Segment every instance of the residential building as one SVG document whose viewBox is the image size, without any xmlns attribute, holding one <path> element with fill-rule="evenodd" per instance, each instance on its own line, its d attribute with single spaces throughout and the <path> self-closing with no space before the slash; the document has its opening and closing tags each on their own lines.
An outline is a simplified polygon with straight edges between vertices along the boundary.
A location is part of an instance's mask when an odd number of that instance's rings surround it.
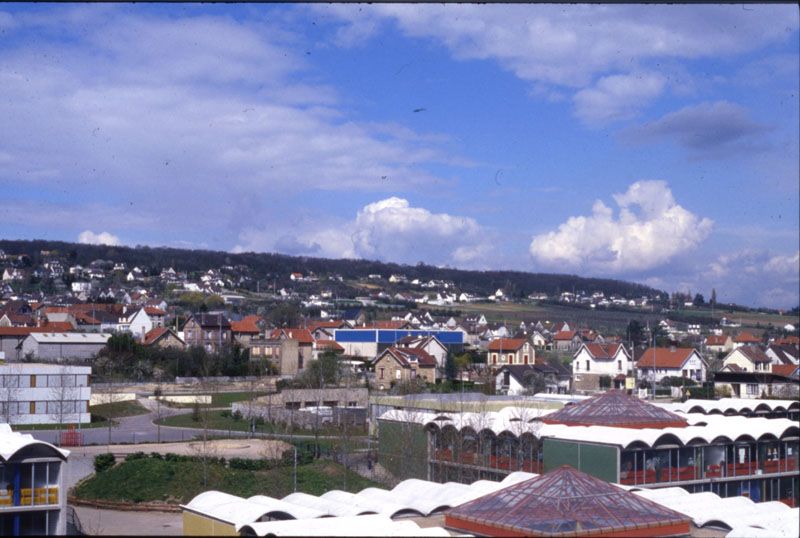
<svg viewBox="0 0 800 538">
<path fill-rule="evenodd" d="M 446 346 L 450 352 L 458 353 L 463 350 L 464 336 L 461 331 L 432 330 L 394 329 L 383 328 L 379 329 L 365 328 L 351 329 L 334 329 L 334 338 L 345 350 L 346 355 L 368 358 L 373 358 L 389 347 L 396 345 L 399 340 L 408 336 L 420 337 L 434 335 L 439 342 Z"/>
<path fill-rule="evenodd" d="M 723 359 L 722 370 L 737 372 L 766 372 L 770 370 L 771 360 L 760 346 L 754 345 L 743 345 L 734 349 Z"/>
<path fill-rule="evenodd" d="M 643 351 L 636 362 L 637 375 L 639 379 L 659 383 L 664 377 L 686 377 L 698 382 L 705 382 L 707 375 L 707 367 L 700 355 L 694 348 L 684 348 L 671 347 L 667 348 L 649 348 Z"/>
<path fill-rule="evenodd" d="M 626 378 L 631 375 L 633 363 L 632 358 L 625 346 L 619 343 L 613 344 L 604 344 L 590 343 L 582 345 L 574 355 L 572 363 L 573 385 L 576 390 L 597 390 L 601 389 L 600 378 L 606 375 L 614 388 L 624 388 Z"/>
<path fill-rule="evenodd" d="M 535 363 L 535 350 L 530 341 L 526 338 L 499 338 L 491 341 L 487 347 L 487 360 L 488 366 L 493 367 L 518 364 L 523 365 Z"/>
<path fill-rule="evenodd" d="M 407 336 L 400 339 L 396 345 L 397 347 L 423 349 L 430 355 L 435 358 L 438 368 L 444 369 L 448 353 L 447 347 L 443 344 L 432 334 L 427 336 Z"/>
<path fill-rule="evenodd" d="M 218 353 L 224 348 L 232 344 L 231 324 L 225 315 L 220 313 L 202 313 L 191 315 L 184 325 L 183 330 L 184 340 L 187 346 L 197 346 L 202 347 L 209 352 Z"/>
<path fill-rule="evenodd" d="M 761 339 L 756 337 L 752 333 L 745 331 L 741 331 L 733 340 L 733 347 L 736 348 L 746 345 L 757 345 L 761 343 Z"/>
<path fill-rule="evenodd" d="M 268 334 L 266 338 L 251 338 L 249 342 L 250 359 L 254 361 L 265 359 L 271 363 L 280 375 L 294 375 L 306 368 L 315 357 L 315 342 L 309 330 L 297 328 L 285 328 L 283 329 L 275 329 Z"/>
<path fill-rule="evenodd" d="M 182 349 L 185 347 L 185 343 L 172 328 L 156 327 L 145 334 L 142 344 L 146 346 L 154 346 L 164 348 L 171 348 Z"/>
<path fill-rule="evenodd" d="M 786 345 L 770 344 L 767 348 L 765 352 L 770 359 L 772 365 L 796 365 L 800 364 L 800 351 L 795 346 Z"/>
<path fill-rule="evenodd" d="M 231 321 L 231 332 L 234 341 L 243 347 L 248 347 L 250 341 L 254 338 L 258 338 L 262 330 L 260 326 L 263 325 L 264 320 L 260 316 L 254 315 L 249 315 L 237 321 Z"/>
<path fill-rule="evenodd" d="M 568 369 L 540 361 L 533 364 L 524 364 L 504 365 L 495 372 L 495 393 L 512 396 L 523 395 L 533 385 L 531 376 L 540 376 L 543 383 L 543 388 L 540 392 L 560 394 L 568 394 L 570 387 L 570 373 Z"/>
<path fill-rule="evenodd" d="M 375 372 L 375 383 L 380 390 L 385 390 L 395 383 L 414 380 L 418 377 L 422 379 L 427 383 L 436 383 L 436 359 L 422 349 L 390 347 L 385 350 L 371 362 Z"/>
<path fill-rule="evenodd" d="M 65 483 L 66 466 L 70 451 L 57 448 L 48 443 L 34 439 L 32 435 L 13 432 L 8 424 L 0 424 L 0 508 L 0 536 L 40 535 L 67 535 L 67 495 Z"/>
<path fill-rule="evenodd" d="M 723 335 L 710 335 L 705 338 L 705 348 L 708 352 L 716 354 L 721 352 L 728 353 L 733 349 L 733 340 L 731 336 L 722 334 Z"/>
<path fill-rule="evenodd" d="M 714 378 L 715 388 L 721 388 L 727 386 L 734 398 L 751 399 L 756 399 L 769 397 L 797 399 L 800 394 L 800 381 L 796 376 L 797 366 L 789 366 L 785 372 L 779 366 L 777 372 L 723 370 L 715 373 Z"/>
<path fill-rule="evenodd" d="M 553 337 L 554 348 L 556 351 L 569 352 L 574 352 L 580 347 L 583 342 L 577 331 L 567 330 L 562 330 L 555 333 Z"/>
</svg>

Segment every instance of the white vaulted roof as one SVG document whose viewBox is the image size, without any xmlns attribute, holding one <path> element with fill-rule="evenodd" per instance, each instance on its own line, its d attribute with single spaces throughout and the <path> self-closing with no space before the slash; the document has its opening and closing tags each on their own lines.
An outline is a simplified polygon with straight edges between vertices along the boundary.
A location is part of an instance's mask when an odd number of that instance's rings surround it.
<svg viewBox="0 0 800 538">
<path fill-rule="evenodd" d="M 787 410 L 790 408 L 800 408 L 800 403 L 796 400 L 774 400 L 754 399 L 732 398 L 723 398 L 718 400 L 688 399 L 684 402 L 680 403 L 660 403 L 654 404 L 671 411 L 676 412 L 681 411 L 687 413 L 720 413 L 731 412 L 740 413 L 744 410 L 748 410 L 752 412 L 761 411 Z"/>
<path fill-rule="evenodd" d="M 719 438 L 724 438 L 734 441 L 740 438 L 758 439 L 765 436 L 783 437 L 800 435 L 800 427 L 797 422 L 789 419 L 769 419 L 757 417 L 688 414 L 680 413 L 689 423 L 689 427 L 647 428 L 639 429 L 602 426 L 571 426 L 560 424 L 546 424 L 527 413 L 531 410 L 516 411 L 509 407 L 495 413 L 411 413 L 401 410 L 389 410 L 379 418 L 386 420 L 405 421 L 438 428 L 452 427 L 458 430 L 468 427 L 476 431 L 490 431 L 496 435 L 507 432 L 517 436 L 527 432 L 539 438 L 549 437 L 559 439 L 617 445 L 624 449 L 637 441 L 651 447 L 661 444 L 672 444 L 677 442 L 685 446 L 691 442 L 710 443 Z M 545 416 L 543 411 L 539 416 Z"/>
<path fill-rule="evenodd" d="M 407 520 L 401 521 L 394 521 L 387 516 L 379 515 L 365 515 L 363 516 L 328 518 L 319 520 L 303 521 L 283 521 L 254 523 L 237 527 L 237 531 L 251 532 L 257 536 L 344 536 L 348 537 L 375 536 L 450 536 L 449 532 L 440 527 L 420 528 L 416 523 Z"/>
<path fill-rule="evenodd" d="M 32 435 L 12 431 L 11 426 L 5 423 L 0 423 L 0 458 L 4 461 L 9 461 L 21 450 L 31 447 L 40 447 L 50 455 L 66 460 L 71 451 L 58 448 L 49 443 L 35 439 Z"/>
</svg>

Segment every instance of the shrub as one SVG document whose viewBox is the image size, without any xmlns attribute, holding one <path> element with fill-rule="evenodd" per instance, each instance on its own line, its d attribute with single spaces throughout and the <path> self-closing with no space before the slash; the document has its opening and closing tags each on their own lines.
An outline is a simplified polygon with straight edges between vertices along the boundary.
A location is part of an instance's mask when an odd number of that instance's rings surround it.
<svg viewBox="0 0 800 538">
<path fill-rule="evenodd" d="M 243 470 L 254 471 L 267 470 L 273 468 L 274 463 L 268 460 L 262 459 L 258 460 L 241 458 L 231 458 L 228 462 L 228 466 L 233 469 L 238 469 Z"/>
<path fill-rule="evenodd" d="M 115 456 L 110 453 L 105 453 L 103 454 L 98 454 L 94 459 L 94 468 L 96 473 L 100 473 L 109 469 L 115 465 L 116 461 Z"/>
<path fill-rule="evenodd" d="M 241 411 L 237 410 L 231 415 L 234 420 L 237 421 L 241 420 L 243 417 Z"/>
<path fill-rule="evenodd" d="M 139 452 L 131 453 L 126 456 L 124 461 L 130 461 L 147 458 L 147 455 L 143 452 Z"/>
<path fill-rule="evenodd" d="M 220 413 L 220 416 L 224 418 L 228 418 L 232 416 L 231 415 L 230 411 L 226 410 L 225 410 Z"/>
</svg>

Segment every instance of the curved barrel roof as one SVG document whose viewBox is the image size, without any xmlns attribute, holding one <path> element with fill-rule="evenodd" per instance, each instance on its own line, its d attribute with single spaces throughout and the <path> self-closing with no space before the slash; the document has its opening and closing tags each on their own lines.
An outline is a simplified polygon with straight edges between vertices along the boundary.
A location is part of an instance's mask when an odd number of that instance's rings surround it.
<svg viewBox="0 0 800 538">
<path fill-rule="evenodd" d="M 10 461 L 16 457 L 19 452 L 25 449 L 36 448 L 42 451 L 48 456 L 54 456 L 66 461 L 71 451 L 58 448 L 49 443 L 35 439 L 32 435 L 12 431 L 11 426 L 5 423 L 0 423 L 0 458 L 4 462 Z"/>
</svg>

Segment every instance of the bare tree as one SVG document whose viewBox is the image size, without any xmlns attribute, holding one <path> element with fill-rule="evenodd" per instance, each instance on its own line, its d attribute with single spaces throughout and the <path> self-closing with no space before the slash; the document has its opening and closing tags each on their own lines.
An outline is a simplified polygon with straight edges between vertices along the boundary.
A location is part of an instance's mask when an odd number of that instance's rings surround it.
<svg viewBox="0 0 800 538">
<path fill-rule="evenodd" d="M 95 385 L 93 388 L 94 398 L 98 405 L 108 406 L 121 400 L 121 396 L 118 395 L 114 388 L 113 384 L 109 382 L 102 385 Z M 112 430 L 116 423 L 113 419 L 114 414 L 110 407 L 106 407 L 104 417 L 107 424 L 107 445 L 109 448 L 112 443 Z"/>
<path fill-rule="evenodd" d="M 13 424 L 17 416 L 19 416 L 19 402 L 21 367 L 18 363 L 11 363 L 3 367 L 3 373 L 0 380 L 0 411 L 4 423 Z"/>
<path fill-rule="evenodd" d="M 67 367 L 61 366 L 57 374 L 47 376 L 47 385 L 49 394 L 48 411 L 51 418 L 58 426 L 58 438 L 60 439 L 63 429 L 64 424 L 68 422 L 80 422 L 80 416 L 77 407 L 77 396 L 78 392 L 75 374 L 67 374 Z"/>
</svg>

